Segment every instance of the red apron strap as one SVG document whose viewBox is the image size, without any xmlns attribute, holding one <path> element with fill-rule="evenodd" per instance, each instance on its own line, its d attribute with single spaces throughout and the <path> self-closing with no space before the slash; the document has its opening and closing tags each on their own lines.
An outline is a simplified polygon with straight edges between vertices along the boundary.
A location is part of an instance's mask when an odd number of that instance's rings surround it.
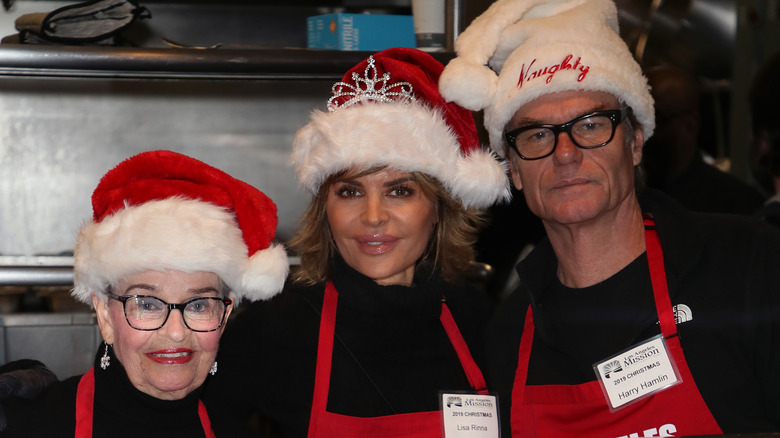
<svg viewBox="0 0 780 438">
<path fill-rule="evenodd" d="M 466 374 L 470 384 L 479 394 L 486 395 L 488 393 L 485 381 L 481 371 L 475 362 L 465 341 L 451 313 L 444 302 L 442 304 L 442 311 L 440 319 L 445 330 L 451 342 L 455 349 L 461 364 Z"/>
<path fill-rule="evenodd" d="M 654 295 L 662 334 L 665 338 L 669 338 L 677 334 L 677 329 L 670 297 L 669 295 L 661 244 L 652 217 L 644 216 L 646 248 L 648 261 L 650 268 L 651 282 Z"/>
<path fill-rule="evenodd" d="M 527 379 L 528 369 L 534 334 L 533 314 L 532 307 L 529 305 L 526 312 L 523 332 L 519 346 L 518 361 L 513 384 L 512 397 L 511 418 L 520 418 L 520 400 L 524 400 L 524 395 Z"/>
<path fill-rule="evenodd" d="M 338 295 L 332 282 L 328 282 L 326 286 L 323 301 L 320 323 L 315 376 L 314 390 L 308 434 L 309 438 L 315 438 L 317 434 L 317 428 L 319 417 L 326 411 L 332 361 L 332 356 L 335 327 L 335 317 L 337 305 Z"/>
<path fill-rule="evenodd" d="M 210 420 L 206 408 L 204 404 L 201 400 L 198 400 L 198 414 L 200 418 L 204 432 L 207 438 L 215 438 L 215 435 L 211 427 Z"/>
<path fill-rule="evenodd" d="M 90 368 L 90 370 L 81 377 L 78 386 L 76 400 L 76 421 L 75 438 L 92 438 L 94 391 L 94 368 Z"/>
</svg>

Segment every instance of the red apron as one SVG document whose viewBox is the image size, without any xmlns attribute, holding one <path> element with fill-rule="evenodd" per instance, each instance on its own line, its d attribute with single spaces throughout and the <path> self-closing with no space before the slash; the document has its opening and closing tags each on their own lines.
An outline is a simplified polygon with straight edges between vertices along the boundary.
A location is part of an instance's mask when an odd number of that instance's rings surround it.
<svg viewBox="0 0 780 438">
<path fill-rule="evenodd" d="M 533 315 L 530 306 L 527 311 L 512 395 L 511 424 L 513 438 L 526 437 L 562 438 L 675 436 L 722 433 L 700 394 L 685 360 L 677 332 L 673 311 L 668 291 L 660 242 L 652 220 L 645 218 L 645 230 L 647 253 L 653 291 L 662 334 L 666 340 L 671 359 L 676 363 L 682 382 L 611 413 L 598 381 L 575 385 L 525 385 L 534 334 Z"/>
<path fill-rule="evenodd" d="M 76 423 L 75 438 L 92 438 L 93 415 L 95 382 L 94 377 L 94 368 L 91 368 L 87 373 L 83 375 L 79 382 L 76 401 Z M 216 438 L 212 430 L 211 431 L 210 421 L 204 404 L 199 400 L 198 409 L 198 413 L 205 433 L 207 438 Z"/>
<path fill-rule="evenodd" d="M 437 411 L 409 413 L 366 418 L 331 413 L 326 411 L 330 380 L 337 300 L 339 295 L 330 281 L 326 286 L 321 317 L 313 400 L 308 433 L 309 438 L 337 437 L 344 438 L 373 436 L 387 438 L 392 437 L 425 438 L 442 437 L 441 412 Z M 456 351 L 471 386 L 481 394 L 487 394 L 485 382 L 481 372 L 474 361 L 462 336 L 447 306 L 443 302 L 441 320 L 446 332 Z"/>
</svg>

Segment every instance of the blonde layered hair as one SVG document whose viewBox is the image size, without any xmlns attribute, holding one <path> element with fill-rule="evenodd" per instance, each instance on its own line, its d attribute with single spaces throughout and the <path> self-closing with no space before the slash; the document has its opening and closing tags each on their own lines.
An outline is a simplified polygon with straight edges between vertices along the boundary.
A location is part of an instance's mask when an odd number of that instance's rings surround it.
<svg viewBox="0 0 780 438">
<path fill-rule="evenodd" d="M 482 211 L 475 209 L 467 209 L 445 189 L 438 180 L 422 172 L 414 171 L 411 174 L 413 180 L 420 185 L 421 191 L 426 198 L 433 201 L 438 218 L 431 238 L 417 265 L 426 264 L 438 270 L 445 281 L 452 282 L 463 272 L 467 271 L 474 258 L 473 246 L 476 241 L 477 232 L 483 221 Z M 300 256 L 300 268 L 295 270 L 292 277 L 294 281 L 306 284 L 316 284 L 330 279 L 333 256 L 338 252 L 327 221 L 326 205 L 327 196 L 332 185 L 341 179 L 354 179 L 381 171 L 386 167 L 374 167 L 369 169 L 358 169 L 344 170 L 328 177 L 321 186 L 301 218 L 298 233 L 289 243 L 293 251 Z"/>
</svg>

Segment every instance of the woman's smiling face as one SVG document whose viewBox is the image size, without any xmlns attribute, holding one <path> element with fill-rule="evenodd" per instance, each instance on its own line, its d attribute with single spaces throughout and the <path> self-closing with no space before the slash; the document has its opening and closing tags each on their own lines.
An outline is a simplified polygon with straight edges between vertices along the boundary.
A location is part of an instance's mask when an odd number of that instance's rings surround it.
<svg viewBox="0 0 780 438">
<path fill-rule="evenodd" d="M 161 328 L 151 331 L 136 330 L 129 325 L 125 316 L 122 302 L 114 299 L 101 300 L 94 296 L 93 301 L 104 340 L 112 346 L 113 352 L 123 365 L 132 384 L 141 391 L 156 398 L 170 400 L 182 398 L 202 384 L 215 360 L 220 337 L 224 329 L 224 322 L 219 329 L 209 332 L 194 332 L 185 326 L 182 311 L 171 310 L 167 320 Z M 119 281 L 116 295 L 144 295 L 156 297 L 168 303 L 183 303 L 193 298 L 212 297 L 221 297 L 219 276 L 210 272 L 187 273 L 179 271 L 147 271 L 127 276 Z M 232 309 L 232 305 L 227 308 L 226 319 Z"/>
<path fill-rule="evenodd" d="M 411 173 L 387 168 L 374 173 L 353 178 L 347 177 L 334 181 L 327 192 L 326 207 L 328 222 L 335 244 L 344 260 L 353 268 L 381 285 L 397 284 L 411 285 L 416 264 L 428 245 L 437 219 L 437 210 L 434 202 L 426 197 Z"/>
</svg>

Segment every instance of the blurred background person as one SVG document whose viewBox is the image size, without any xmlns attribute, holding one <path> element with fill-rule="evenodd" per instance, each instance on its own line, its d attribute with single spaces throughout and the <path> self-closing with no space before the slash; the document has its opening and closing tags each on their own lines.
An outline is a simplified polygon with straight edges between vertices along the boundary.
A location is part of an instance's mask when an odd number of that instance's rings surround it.
<svg viewBox="0 0 780 438">
<path fill-rule="evenodd" d="M 490 274 L 483 288 L 494 301 L 499 302 L 506 298 L 517 286 L 519 280 L 515 268 L 519 260 L 526 255 L 544 238 L 545 234 L 541 220 L 531 212 L 521 191 L 511 187 L 511 200 L 507 203 L 499 203 L 488 208 L 485 214 L 485 223 L 481 228 L 475 248 L 477 260 L 490 266 Z"/>
<path fill-rule="evenodd" d="M 655 104 L 656 126 L 653 136 L 645 142 L 643 163 L 647 185 L 665 192 L 692 211 L 751 215 L 762 204 L 764 197 L 759 191 L 735 176 L 719 169 L 706 161 L 699 144 L 702 117 L 700 111 L 700 86 L 697 80 L 691 73 L 676 67 L 666 65 L 647 69 L 646 74 Z"/>
<path fill-rule="evenodd" d="M 752 125 L 751 158 L 751 166 L 754 175 L 771 196 L 757 213 L 761 218 L 780 228 L 780 52 L 776 52 L 765 61 L 754 77 L 751 86 L 749 97 Z"/>
<path fill-rule="evenodd" d="M 327 113 L 317 111 L 295 137 L 292 159 L 301 185 L 314 195 L 291 244 L 302 262 L 283 293 L 269 302 L 251 306 L 238 316 L 226 333 L 219 359 L 222 372 L 208 384 L 206 404 L 219 410 L 217 430 L 245 424 L 253 412 L 262 417 L 268 434 L 289 437 L 370 436 L 441 437 L 440 391 L 486 392 L 481 370 L 481 331 L 493 309 L 489 299 L 463 281 L 473 262 L 473 245 L 480 220 L 479 210 L 508 196 L 506 170 L 491 153 L 481 149 L 471 113 L 442 99 L 436 87 L 443 65 L 426 53 L 412 49 L 388 49 L 360 62 L 333 86 Z"/>
<path fill-rule="evenodd" d="M 257 189 L 195 159 L 166 150 L 141 153 L 120 163 L 103 177 L 92 195 L 93 218 L 79 230 L 74 253 L 74 298 L 94 306 L 103 340 L 90 371 L 51 385 L 35 400 L 13 399 L 3 404 L 8 422 L 2 437 L 157 437 L 213 437 L 209 415 L 200 399 L 204 380 L 219 372 L 216 358 L 219 341 L 234 305 L 241 299 L 267 299 L 281 290 L 289 266 L 284 248 L 273 243 L 277 220 L 275 204 Z"/>
</svg>

